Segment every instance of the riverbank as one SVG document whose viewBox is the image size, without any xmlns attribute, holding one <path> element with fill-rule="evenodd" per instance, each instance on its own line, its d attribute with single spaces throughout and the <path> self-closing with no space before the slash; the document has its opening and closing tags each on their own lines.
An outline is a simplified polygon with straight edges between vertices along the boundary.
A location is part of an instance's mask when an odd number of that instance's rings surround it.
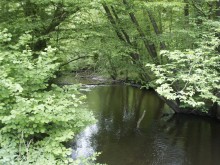
<svg viewBox="0 0 220 165">
<path fill-rule="evenodd" d="M 129 80 L 131 81 L 126 81 L 122 79 L 114 80 L 109 77 L 104 75 L 100 75 L 91 71 L 92 70 L 81 70 L 83 71 L 68 72 L 64 72 L 55 79 L 54 78 L 53 83 L 63 86 L 63 85 L 82 84 L 82 86 L 89 86 L 108 85 L 120 85 L 118 84 L 126 85 L 138 88 L 142 88 L 142 84 L 134 82 L 135 81 Z M 180 108 L 178 104 L 175 101 L 169 100 L 163 97 L 158 94 L 159 97 L 176 113 L 180 113 L 184 114 L 200 116 L 207 117 L 220 120 L 220 107 L 217 105 L 213 105 L 208 112 L 204 112 L 200 110 L 196 109 L 186 109 Z"/>
<path fill-rule="evenodd" d="M 53 81 L 55 84 L 63 86 L 63 85 L 82 84 L 83 86 L 88 85 L 113 85 L 120 84 L 127 85 L 138 88 L 140 88 L 143 86 L 139 83 L 134 82 L 136 81 L 120 79 L 114 80 L 111 77 L 103 75 L 100 75 L 89 70 L 84 70 L 82 71 L 68 72 L 64 72 L 58 76 Z"/>
</svg>

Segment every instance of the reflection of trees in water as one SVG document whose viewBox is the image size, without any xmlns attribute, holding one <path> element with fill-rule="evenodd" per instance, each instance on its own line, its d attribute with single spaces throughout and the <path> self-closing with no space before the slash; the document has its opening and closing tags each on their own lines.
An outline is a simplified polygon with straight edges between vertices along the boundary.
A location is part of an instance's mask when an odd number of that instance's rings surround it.
<svg viewBox="0 0 220 165">
<path fill-rule="evenodd" d="M 219 163 L 220 159 L 219 155 L 220 151 L 220 132 L 217 130 L 220 130 L 220 124 L 216 122 L 206 118 L 202 119 L 198 117 L 186 115 L 175 115 L 164 122 L 160 122 L 163 132 L 168 135 L 169 141 L 172 145 L 181 148 L 185 151 L 185 161 L 189 161 L 188 164 L 199 165 L 214 165 Z"/>
<path fill-rule="evenodd" d="M 92 95 L 88 96 L 91 100 L 95 101 L 96 106 L 94 107 L 99 115 L 99 119 L 98 126 L 99 130 L 97 134 L 93 136 L 93 142 L 96 146 L 98 151 L 103 151 L 103 154 L 99 157 L 104 160 L 109 159 L 108 156 L 117 157 L 116 153 L 119 155 L 127 157 L 125 162 L 136 163 L 132 161 L 145 161 L 144 159 L 146 155 L 150 155 L 152 151 L 149 147 L 153 140 L 150 136 L 146 138 L 145 134 L 141 134 L 136 132 L 137 123 L 142 114 L 144 110 L 146 110 L 146 114 L 144 118 L 141 122 L 140 127 L 141 132 L 147 130 L 152 124 L 153 120 L 159 116 L 161 107 L 164 105 L 157 96 L 152 92 L 147 92 L 136 88 L 117 86 L 112 86 L 114 87 L 101 88 Z"/>
<path fill-rule="evenodd" d="M 148 92 L 134 88 L 126 86 L 122 87 L 123 86 L 113 86 L 101 91 L 98 97 L 99 102 L 97 108 L 99 108 L 100 118 L 99 123 L 100 131 L 102 131 L 110 137 L 114 139 L 120 139 L 121 137 L 128 136 L 134 133 L 135 128 L 136 129 L 138 121 L 142 115 L 144 110 L 146 110 L 146 114 L 143 120 L 141 121 L 140 126 L 142 128 L 147 128 L 151 123 L 153 119 L 158 118 L 162 104 L 158 97 L 152 92 Z"/>
<path fill-rule="evenodd" d="M 111 164 L 145 164 L 172 164 L 179 165 L 177 164 L 207 165 L 215 165 L 220 159 L 219 155 L 220 151 L 220 132 L 219 134 L 220 127 L 218 123 L 208 120 L 186 115 L 162 116 L 160 109 L 163 109 L 163 104 L 153 92 L 147 92 L 130 87 L 114 86 L 112 87 L 101 87 L 95 90 L 88 95 L 88 99 L 93 103 L 93 107 L 99 115 L 98 130 L 97 134 L 93 135 L 92 140 L 98 151 L 103 151 L 103 154 L 99 157 L 100 162 L 105 162 Z M 146 114 L 140 125 L 140 133 L 135 132 L 137 122 L 143 113 L 146 109 Z"/>
</svg>

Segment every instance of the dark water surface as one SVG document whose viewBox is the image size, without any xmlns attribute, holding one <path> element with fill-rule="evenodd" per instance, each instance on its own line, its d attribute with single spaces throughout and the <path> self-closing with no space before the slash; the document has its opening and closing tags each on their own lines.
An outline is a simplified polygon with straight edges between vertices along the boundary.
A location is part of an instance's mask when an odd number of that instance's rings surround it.
<svg viewBox="0 0 220 165">
<path fill-rule="evenodd" d="M 99 86 L 90 89 L 92 90 L 84 93 L 87 95 L 87 102 L 88 106 L 94 113 L 98 121 L 95 125 L 92 125 L 85 129 L 77 138 L 76 146 L 74 148 L 73 157 L 88 156 L 95 152 L 103 152 L 98 158 L 97 162 L 102 163 L 106 163 L 109 165 L 216 165 L 220 164 L 220 123 L 210 119 L 193 116 L 183 115 L 164 115 L 164 113 L 170 112 L 168 108 L 157 96 L 153 91 L 140 90 L 138 89 L 126 86 Z M 140 124 L 138 129 L 137 127 L 138 120 Z M 140 123 L 141 116 L 143 119 Z"/>
</svg>

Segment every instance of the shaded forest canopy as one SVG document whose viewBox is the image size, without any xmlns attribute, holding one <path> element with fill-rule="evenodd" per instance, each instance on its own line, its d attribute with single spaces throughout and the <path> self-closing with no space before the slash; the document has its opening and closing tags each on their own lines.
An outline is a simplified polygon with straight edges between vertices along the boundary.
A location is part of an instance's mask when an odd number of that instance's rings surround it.
<svg viewBox="0 0 220 165">
<path fill-rule="evenodd" d="M 1 75 L 0 82 L 0 163 L 6 164 L 10 162 L 19 163 L 28 163 L 40 161 L 45 163 L 49 160 L 59 164 L 74 163 L 66 157 L 71 153 L 65 146 L 65 142 L 73 138 L 75 134 L 84 128 L 90 123 L 95 122 L 93 116 L 84 109 L 78 108 L 84 98 L 78 91 L 78 86 L 66 87 L 62 88 L 52 84 L 52 79 L 58 72 L 89 69 L 100 75 L 108 76 L 115 80 L 133 81 L 147 88 L 154 88 L 163 100 L 177 113 L 189 113 L 205 115 L 220 118 L 220 8 L 220 0 L 156 0 L 82 0 L 1 0 L 0 5 L 0 71 Z M 42 153 L 42 158 L 27 155 L 31 153 Z M 47 144 L 47 148 L 42 147 Z"/>
</svg>

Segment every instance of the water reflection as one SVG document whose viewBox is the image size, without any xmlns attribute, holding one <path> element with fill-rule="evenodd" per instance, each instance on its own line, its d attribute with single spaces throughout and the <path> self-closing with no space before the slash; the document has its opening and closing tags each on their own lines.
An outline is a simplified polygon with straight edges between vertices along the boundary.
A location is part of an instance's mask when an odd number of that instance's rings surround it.
<svg viewBox="0 0 220 165">
<path fill-rule="evenodd" d="M 77 139 L 76 143 L 74 147 L 75 148 L 72 154 L 72 157 L 75 159 L 81 157 L 88 157 L 93 155 L 96 151 L 95 145 L 93 145 L 91 140 L 92 136 L 98 132 L 98 128 L 96 124 L 89 126 L 82 132 L 78 135 L 77 134 Z"/>
<path fill-rule="evenodd" d="M 194 116 L 174 115 L 163 116 L 163 110 L 167 107 L 156 95 L 153 91 L 146 91 L 126 86 L 101 86 L 92 89 L 90 92 L 87 92 L 87 101 L 89 108 L 93 110 L 98 120 L 97 124 L 89 127 L 82 133 L 78 136 L 73 157 L 91 155 L 94 151 L 98 152 L 102 152 L 97 161 L 100 163 L 106 163 L 110 165 L 143 165 L 147 164 L 158 165 L 183 165 L 188 164 L 197 165 L 216 165 L 220 160 L 219 154 L 220 152 L 220 134 L 218 130 L 220 130 L 220 123 L 206 119 L 202 119 Z M 137 128 L 137 124 L 141 117 L 143 116 L 139 128 Z M 144 110 L 146 112 L 143 117 Z"/>
<path fill-rule="evenodd" d="M 200 165 L 215 165 L 219 164 L 220 160 L 219 154 L 220 152 L 220 132 L 219 134 L 220 127 L 220 123 L 211 119 L 197 117 L 193 116 L 185 115 L 175 115 L 160 127 L 165 128 L 165 132 L 170 139 L 170 143 L 174 146 L 181 148 L 184 152 L 185 160 L 185 164 Z"/>
</svg>

